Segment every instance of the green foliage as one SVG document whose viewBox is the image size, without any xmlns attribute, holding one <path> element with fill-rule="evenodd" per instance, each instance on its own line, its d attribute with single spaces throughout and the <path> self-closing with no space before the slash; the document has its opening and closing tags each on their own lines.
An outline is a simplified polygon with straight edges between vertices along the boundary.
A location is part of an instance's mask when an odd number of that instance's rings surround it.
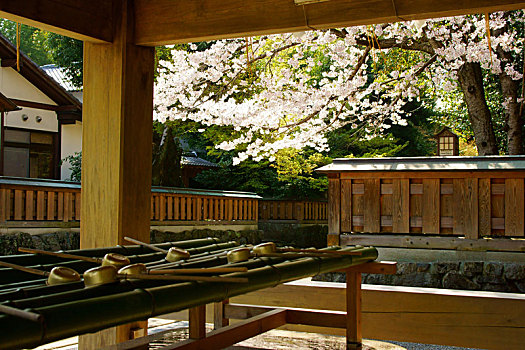
<svg viewBox="0 0 525 350">
<path fill-rule="evenodd" d="M 43 65 L 52 63 L 52 57 L 48 51 L 47 40 L 48 33 L 38 29 L 25 25 L 21 25 L 20 32 L 20 50 L 38 65 Z M 16 47 L 16 23 L 5 19 L 0 19 L 0 33 L 4 36 Z"/>
<path fill-rule="evenodd" d="M 49 33 L 47 43 L 46 43 L 53 60 L 56 65 L 65 69 L 66 74 L 76 88 L 81 88 L 83 84 L 83 42 L 78 40 L 63 36 L 53 33 Z"/>
<path fill-rule="evenodd" d="M 81 174 L 82 156 L 82 152 L 76 152 L 72 155 L 68 156 L 61 160 L 61 165 L 67 162 L 71 165 L 69 169 L 70 171 L 71 169 L 71 174 L 69 180 L 72 181 L 77 182 L 81 182 Z"/>
</svg>

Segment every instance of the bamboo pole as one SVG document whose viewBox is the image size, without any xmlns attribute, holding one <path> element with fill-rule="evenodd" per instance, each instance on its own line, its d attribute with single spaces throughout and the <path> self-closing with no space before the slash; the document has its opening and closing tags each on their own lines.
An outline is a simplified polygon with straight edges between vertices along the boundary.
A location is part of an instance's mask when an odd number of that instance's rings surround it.
<svg viewBox="0 0 525 350">
<path fill-rule="evenodd" d="M 168 253 L 168 250 L 163 249 L 151 244 L 143 242 L 140 241 L 129 237 L 124 237 L 124 241 L 125 240 L 129 242 L 143 246 L 159 252 L 166 253 Z"/>
<path fill-rule="evenodd" d="M 42 320 L 42 315 L 37 313 L 30 312 L 25 310 L 22 310 L 5 305 L 0 304 L 0 312 L 9 315 L 19 318 L 20 318 L 34 322 L 41 322 Z"/>
<path fill-rule="evenodd" d="M 0 261 L 0 266 L 2 266 L 10 268 L 29 273 L 47 277 L 50 273 L 46 271 L 38 270 L 39 269 L 30 268 L 18 265 Z"/>
<path fill-rule="evenodd" d="M 330 250 L 331 251 L 316 249 L 309 249 L 287 248 L 279 248 L 278 247 L 277 252 L 288 252 L 309 253 L 317 253 L 321 254 L 338 255 L 348 255 L 350 256 L 355 255 L 359 255 L 363 254 L 359 251 L 350 251 Z"/>
<path fill-rule="evenodd" d="M 94 258 L 78 255 L 71 254 L 67 253 L 53 252 L 37 249 L 21 247 L 20 248 L 19 246 L 18 251 L 28 253 L 47 255 L 68 259 L 81 260 L 94 263 L 101 263 L 102 259 L 98 258 Z"/>
<path fill-rule="evenodd" d="M 135 279 L 150 280 L 159 280 L 170 281 L 168 280 L 177 281 L 188 281 L 211 282 L 215 282 L 238 283 L 247 283 L 249 282 L 248 278 L 236 277 L 219 277 L 199 276 L 195 276 L 185 275 L 181 276 L 173 275 L 159 275 L 137 274 L 119 274 L 116 276 L 120 279 L 129 280 Z"/>
<path fill-rule="evenodd" d="M 221 268 L 192 268 L 170 269 L 166 269 L 158 270 L 152 269 L 147 272 L 151 275 L 174 274 L 219 274 L 239 272 L 247 272 L 249 268 L 243 267 L 223 267 Z"/>
</svg>

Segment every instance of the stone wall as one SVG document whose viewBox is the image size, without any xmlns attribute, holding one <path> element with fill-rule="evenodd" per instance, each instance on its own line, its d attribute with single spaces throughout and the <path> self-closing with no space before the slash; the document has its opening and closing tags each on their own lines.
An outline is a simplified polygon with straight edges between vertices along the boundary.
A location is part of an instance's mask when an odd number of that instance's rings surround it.
<svg viewBox="0 0 525 350">
<path fill-rule="evenodd" d="M 328 225 L 306 224 L 301 224 L 259 222 L 259 228 L 262 232 L 262 241 L 272 241 L 279 245 L 289 245 L 300 248 L 314 247 L 319 248 L 326 247 L 326 239 L 328 232 Z"/>
<path fill-rule="evenodd" d="M 18 247 L 24 247 L 33 248 L 52 251 L 74 249 L 79 249 L 80 237 L 79 232 L 65 231 L 63 232 L 57 232 L 33 235 L 23 232 L 19 232 L 4 234 L 0 235 L 0 255 L 10 255 L 17 254 Z"/>
<path fill-rule="evenodd" d="M 476 262 L 469 261 L 465 262 L 399 262 L 396 275 L 363 274 L 363 283 L 372 284 L 419 287 L 444 288 L 449 289 L 472 290 L 525 293 L 525 263 L 513 262 Z M 341 273 L 331 273 L 317 276 L 315 280 L 341 282 L 345 282 L 345 275 Z"/>
</svg>

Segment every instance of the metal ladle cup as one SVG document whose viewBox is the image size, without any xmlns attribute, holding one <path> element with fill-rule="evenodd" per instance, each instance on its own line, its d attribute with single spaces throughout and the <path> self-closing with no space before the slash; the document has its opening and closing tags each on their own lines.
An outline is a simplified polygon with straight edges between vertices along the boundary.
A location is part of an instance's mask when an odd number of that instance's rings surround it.
<svg viewBox="0 0 525 350">
<path fill-rule="evenodd" d="M 106 266 L 101 266 L 90 269 L 84 272 L 83 276 L 84 280 L 84 283 L 87 288 L 113 283 L 118 281 L 117 276 L 117 268 L 112 265 L 104 265 Z"/>
<path fill-rule="evenodd" d="M 107 253 L 103 258 L 101 264 L 103 266 L 112 266 L 118 269 L 130 264 L 130 259 L 125 256 L 120 254 L 114 253 Z"/>
<path fill-rule="evenodd" d="M 76 282 L 81 280 L 81 276 L 74 270 L 70 268 L 66 267 L 54 267 L 49 273 L 46 283 L 48 285 L 54 285 L 67 283 Z"/>
<path fill-rule="evenodd" d="M 239 248 L 232 250 L 227 253 L 227 259 L 228 263 L 232 263 L 241 262 L 249 260 L 252 256 L 250 248 L 244 247 L 243 248 Z"/>
<path fill-rule="evenodd" d="M 187 251 L 183 249 L 175 247 L 171 247 L 168 251 L 165 258 L 168 262 L 175 262 L 186 259 L 190 258 L 190 253 Z"/>
</svg>

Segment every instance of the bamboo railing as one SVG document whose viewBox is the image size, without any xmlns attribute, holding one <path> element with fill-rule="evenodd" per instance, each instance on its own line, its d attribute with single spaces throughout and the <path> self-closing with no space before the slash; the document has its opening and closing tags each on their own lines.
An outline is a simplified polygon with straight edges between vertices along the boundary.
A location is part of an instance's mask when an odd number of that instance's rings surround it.
<svg viewBox="0 0 525 350">
<path fill-rule="evenodd" d="M 151 201 L 151 219 L 153 225 L 168 225 L 177 222 L 207 222 L 256 223 L 258 215 L 258 201 L 260 197 L 253 193 L 244 192 L 201 190 L 153 187 Z M 78 222 L 81 218 L 81 184 L 52 180 L 0 177 L 0 224 L 11 223 L 15 224 L 23 222 Z"/>
</svg>

